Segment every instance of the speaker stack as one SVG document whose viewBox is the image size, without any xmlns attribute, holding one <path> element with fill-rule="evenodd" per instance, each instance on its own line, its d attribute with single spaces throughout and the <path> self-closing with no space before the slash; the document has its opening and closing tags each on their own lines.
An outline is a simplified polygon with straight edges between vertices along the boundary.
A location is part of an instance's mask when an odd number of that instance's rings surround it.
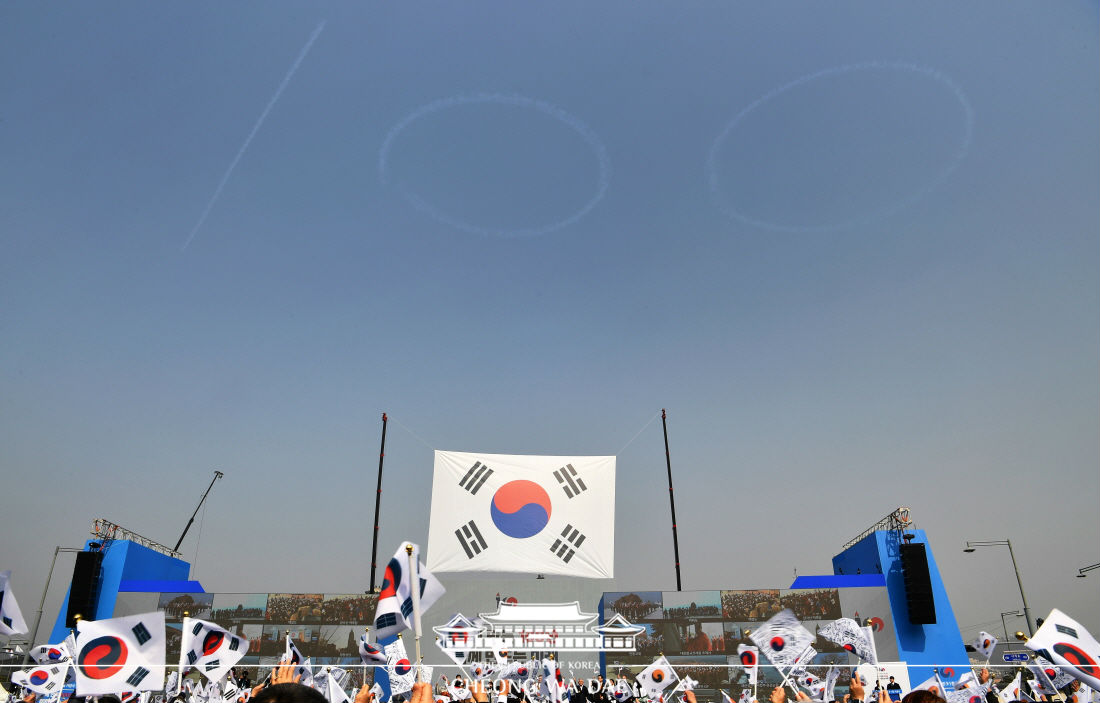
<svg viewBox="0 0 1100 703">
<path fill-rule="evenodd" d="M 936 614 L 925 544 L 908 542 L 899 546 L 909 622 L 913 624 L 936 624 Z"/>
<path fill-rule="evenodd" d="M 77 553 L 72 580 L 70 585 L 68 605 L 66 616 L 66 628 L 73 628 L 77 622 L 76 615 L 87 620 L 94 619 L 97 600 L 102 573 L 103 552 L 98 551 L 83 551 Z"/>
</svg>

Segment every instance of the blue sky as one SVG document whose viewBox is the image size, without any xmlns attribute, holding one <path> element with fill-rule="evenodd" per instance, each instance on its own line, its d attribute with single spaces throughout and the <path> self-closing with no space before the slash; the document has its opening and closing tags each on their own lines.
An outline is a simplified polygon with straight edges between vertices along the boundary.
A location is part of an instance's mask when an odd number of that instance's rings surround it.
<svg viewBox="0 0 1100 703">
<path fill-rule="evenodd" d="M 1059 607 L 1100 632 L 1096 585 L 1073 574 L 1097 560 L 1100 402 L 1100 158 L 1096 4 L 1084 3 L 718 3 L 708 2 L 107 4 L 14 2 L 0 8 L 0 452 L 6 496 L 4 561 L 21 593 L 38 593 L 54 544 L 77 544 L 95 516 L 173 544 L 215 467 L 227 474 L 210 499 L 195 570 L 209 590 L 354 591 L 365 586 L 381 412 L 390 413 L 382 552 L 404 538 L 426 539 L 432 448 L 502 453 L 619 454 L 618 578 L 607 590 L 672 587 L 659 410 L 669 408 L 686 588 L 786 586 L 793 570 L 823 573 L 840 545 L 898 505 L 907 505 L 931 539 L 963 626 L 997 620 L 1019 600 L 1006 554 L 961 554 L 963 540 L 1013 538 L 1035 613 Z M 249 133 L 320 22 L 325 23 L 189 243 L 188 238 Z M 308 552 L 326 578 L 267 557 Z"/>
</svg>

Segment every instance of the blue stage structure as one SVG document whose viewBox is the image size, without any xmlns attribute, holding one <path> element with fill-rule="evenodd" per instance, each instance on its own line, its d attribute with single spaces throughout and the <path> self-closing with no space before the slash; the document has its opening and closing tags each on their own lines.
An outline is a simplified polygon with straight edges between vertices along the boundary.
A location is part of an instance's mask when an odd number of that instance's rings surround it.
<svg viewBox="0 0 1100 703">
<path fill-rule="evenodd" d="M 205 591 L 199 582 L 188 580 L 190 564 L 180 559 L 127 539 L 110 539 L 106 540 L 89 540 L 84 547 L 84 552 L 101 551 L 103 556 L 99 578 L 95 588 L 96 596 L 92 612 L 80 614 L 86 619 L 93 620 L 113 617 L 118 593 L 123 592 L 178 592 L 201 593 Z M 71 593 L 67 592 L 48 642 L 62 642 L 70 631 L 66 626 L 66 616 Z"/>
<path fill-rule="evenodd" d="M 839 554 L 832 558 L 835 579 L 876 577 L 885 580 L 892 616 L 893 634 L 897 644 L 898 659 L 907 663 L 911 682 L 916 684 L 933 676 L 932 665 L 941 667 L 940 676 L 945 681 L 957 679 L 962 672 L 969 670 L 969 659 L 944 585 L 924 530 L 906 529 L 874 529 L 853 541 Z M 901 552 L 904 542 L 914 545 L 924 545 L 936 623 L 915 625 L 910 619 Z M 791 588 L 801 588 L 799 578 Z"/>
<path fill-rule="evenodd" d="M 838 589 L 840 607 L 845 617 L 856 617 L 875 627 L 880 659 L 907 663 L 910 683 L 915 685 L 933 676 L 932 666 L 940 667 L 939 675 L 945 682 L 957 679 L 963 671 L 969 670 L 969 659 L 947 593 L 925 533 L 913 528 L 907 509 L 900 508 L 847 543 L 832 560 L 834 574 L 797 577 L 788 589 L 773 590 L 779 599 L 792 592 Z M 101 551 L 103 555 L 93 608 L 83 616 L 89 619 L 113 618 L 120 593 L 196 594 L 205 592 L 200 582 L 188 580 L 190 565 L 168 548 L 136 536 L 125 539 L 112 538 L 88 540 L 83 551 Z M 927 568 L 922 587 L 926 608 L 932 610 L 919 617 L 924 623 L 912 622 L 910 602 L 913 594 L 906 591 L 906 568 L 913 584 L 912 561 L 907 567 L 902 555 L 907 550 L 925 553 Z M 68 633 L 65 623 L 69 599 L 68 593 L 48 641 L 61 642 Z M 602 624 L 607 597 L 613 594 L 604 593 L 599 608 Z M 598 664 L 605 673 L 610 662 L 601 653 Z M 722 619 L 720 605 L 717 615 L 704 615 L 698 619 Z M 450 614 L 435 612 L 433 618 Z M 691 595 L 686 591 L 676 597 Z"/>
</svg>

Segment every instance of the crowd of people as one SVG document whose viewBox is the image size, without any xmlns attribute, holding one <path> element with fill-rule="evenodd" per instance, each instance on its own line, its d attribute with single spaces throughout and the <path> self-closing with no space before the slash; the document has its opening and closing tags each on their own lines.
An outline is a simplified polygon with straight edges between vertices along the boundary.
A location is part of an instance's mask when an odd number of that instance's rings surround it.
<svg viewBox="0 0 1100 703">
<path fill-rule="evenodd" d="M 631 622 L 644 619 L 662 608 L 660 603 L 643 599 L 639 594 L 629 593 L 617 599 L 611 603 L 611 609 Z"/>
<path fill-rule="evenodd" d="M 245 621 L 259 621 L 264 619 L 264 609 L 252 607 L 246 608 L 240 604 L 232 608 L 220 608 L 212 611 L 211 618 L 218 623 L 229 623 Z"/>
<path fill-rule="evenodd" d="M 203 617 L 205 613 L 211 609 L 211 604 L 200 599 L 198 600 L 189 594 L 183 594 L 173 598 L 163 605 L 161 609 L 164 611 L 166 618 L 171 619 L 181 619 L 185 614 L 192 618 Z"/>
<path fill-rule="evenodd" d="M 720 608 L 716 605 L 711 605 L 707 604 L 699 605 L 693 602 L 686 606 L 680 606 L 664 609 L 664 615 L 666 619 L 679 619 L 695 617 L 720 617 L 721 613 Z"/>
<path fill-rule="evenodd" d="M 322 597 L 318 595 L 284 595 L 286 596 L 269 596 L 265 618 L 266 622 L 299 624 L 306 623 L 320 623 L 322 619 Z"/>
<path fill-rule="evenodd" d="M 376 597 L 364 595 L 360 597 L 341 598 L 329 599 L 322 602 L 321 607 L 321 618 L 322 622 L 334 624 L 355 624 L 371 622 L 377 603 Z"/>
<path fill-rule="evenodd" d="M 547 703 L 620 703 L 625 699 L 620 693 L 625 683 L 638 703 L 663 703 L 664 695 L 658 699 L 646 697 L 634 683 L 634 674 L 619 669 L 616 676 L 605 680 L 603 675 L 586 680 L 570 679 L 557 697 L 549 697 L 541 676 L 522 685 L 504 680 L 464 681 L 460 676 L 451 682 L 442 674 L 434 690 L 430 683 L 417 683 L 409 693 L 393 696 L 393 703 Z M 295 666 L 281 664 L 271 668 L 239 666 L 231 670 L 214 703 L 329 703 L 329 699 L 313 686 L 302 685 Z M 948 703 L 938 690 L 917 689 L 907 692 L 891 677 L 871 684 L 845 669 L 827 703 Z M 752 688 L 729 687 L 729 668 L 722 666 L 681 666 L 674 667 L 680 679 L 692 678 L 700 690 L 728 689 L 731 699 L 757 703 Z M 379 703 L 371 689 L 372 681 L 353 669 L 340 678 L 338 685 L 357 687 L 354 703 Z M 999 682 L 986 667 L 975 674 L 981 685 L 987 688 L 986 703 L 1001 703 L 991 685 L 1003 685 L 1015 675 L 1008 671 Z M 1060 696 L 1036 696 L 1037 701 L 1063 700 L 1067 703 L 1084 703 L 1078 681 L 1073 680 L 1059 691 Z M 195 699 L 187 686 L 180 695 L 174 688 L 154 698 L 155 703 L 193 703 Z M 117 695 L 98 697 L 72 697 L 70 703 L 124 703 Z M 787 690 L 780 685 L 770 690 L 766 703 L 787 703 Z M 680 691 L 676 699 L 681 703 L 697 703 L 694 691 Z M 810 703 L 810 696 L 793 686 L 798 703 Z M 23 703 L 36 703 L 37 695 L 20 695 Z M 0 703 L 8 703 L 6 692 L 0 688 Z M 328 678 L 317 676 L 314 681 Z"/>
<path fill-rule="evenodd" d="M 722 614 L 725 619 L 730 620 L 751 621 L 766 620 L 783 609 L 780 603 L 778 590 L 769 590 L 743 591 L 721 591 Z"/>
<path fill-rule="evenodd" d="M 780 596 L 779 601 L 782 608 L 790 608 L 799 620 L 834 620 L 842 617 L 838 589 L 818 589 L 806 591 L 793 592 Z"/>
</svg>

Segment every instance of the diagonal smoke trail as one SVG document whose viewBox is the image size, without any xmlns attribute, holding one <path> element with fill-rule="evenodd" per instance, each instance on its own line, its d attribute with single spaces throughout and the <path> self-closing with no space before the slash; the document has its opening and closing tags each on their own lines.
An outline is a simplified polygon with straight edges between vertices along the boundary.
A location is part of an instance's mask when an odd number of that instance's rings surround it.
<svg viewBox="0 0 1100 703">
<path fill-rule="evenodd" d="M 276 103 L 315 42 L 325 27 L 326 21 L 321 21 L 312 33 L 270 100 L 267 104 L 221 179 L 214 193 L 182 246 L 180 251 L 186 250 L 209 215 L 225 187 L 234 170 L 273 107 Z"/>
</svg>

